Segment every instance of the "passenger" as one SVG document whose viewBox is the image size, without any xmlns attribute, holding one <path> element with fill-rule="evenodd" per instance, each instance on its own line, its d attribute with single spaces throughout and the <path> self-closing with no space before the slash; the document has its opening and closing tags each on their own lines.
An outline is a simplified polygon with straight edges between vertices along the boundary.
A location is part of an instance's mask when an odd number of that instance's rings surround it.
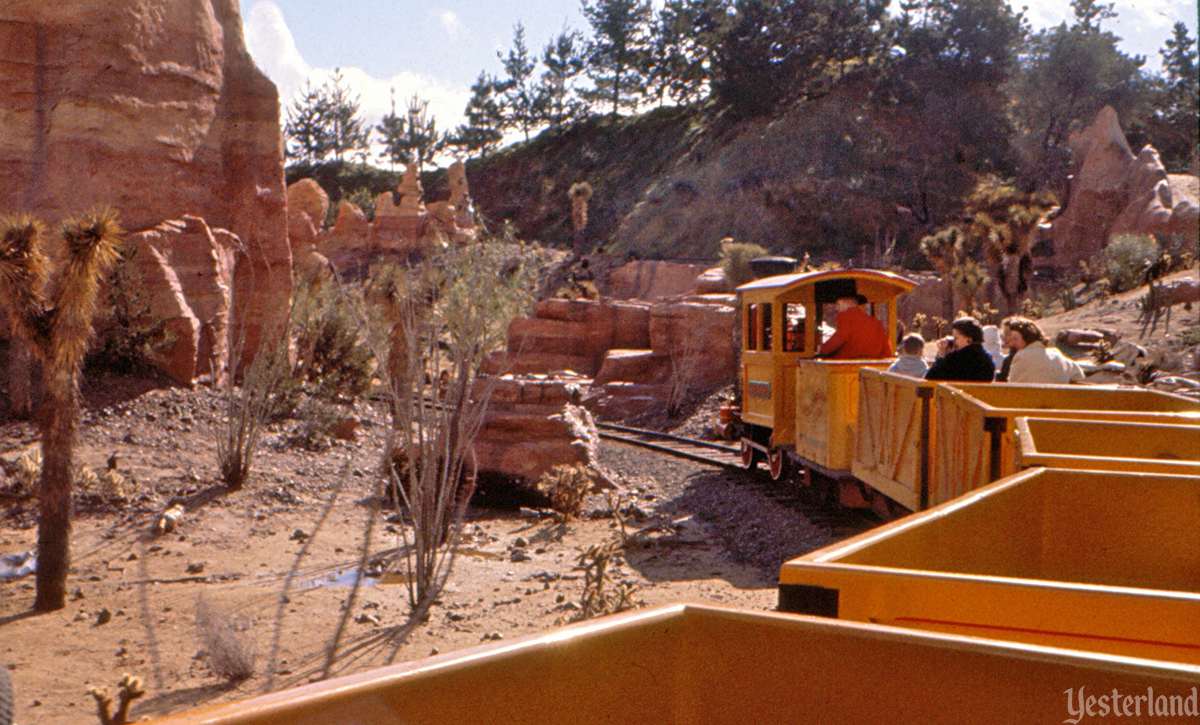
<svg viewBox="0 0 1200 725">
<path fill-rule="evenodd" d="M 995 374 L 995 365 L 990 356 L 983 347 L 983 330 L 974 318 L 958 318 L 952 324 L 952 336 L 938 341 L 938 357 L 928 370 L 925 376 L 926 380 L 977 382 L 991 382 Z"/>
<path fill-rule="evenodd" d="M 1084 381 L 1084 373 L 1079 365 L 1065 356 L 1056 348 L 1046 348 L 1046 338 L 1040 327 L 1033 321 L 1023 317 L 1009 317 L 1002 322 L 1006 343 L 1012 352 L 1009 367 L 1004 382 L 1015 383 L 1032 383 L 1065 384 Z"/>
<path fill-rule="evenodd" d="M 928 370 L 928 366 L 923 356 L 925 341 L 920 334 L 913 333 L 906 336 L 901 343 L 901 354 L 895 362 L 889 367 L 887 372 L 918 378 L 923 378 Z"/>
<path fill-rule="evenodd" d="M 983 326 L 983 346 L 992 358 L 994 364 L 999 365 L 1003 358 L 1001 347 L 1001 337 L 999 329 L 994 325 L 990 325 Z"/>
<path fill-rule="evenodd" d="M 892 348 L 883 324 L 861 308 L 868 301 L 863 295 L 855 294 L 838 298 L 836 302 L 837 310 L 835 333 L 819 347 L 820 357 L 835 359 L 871 359 L 888 358 L 892 356 Z"/>
</svg>

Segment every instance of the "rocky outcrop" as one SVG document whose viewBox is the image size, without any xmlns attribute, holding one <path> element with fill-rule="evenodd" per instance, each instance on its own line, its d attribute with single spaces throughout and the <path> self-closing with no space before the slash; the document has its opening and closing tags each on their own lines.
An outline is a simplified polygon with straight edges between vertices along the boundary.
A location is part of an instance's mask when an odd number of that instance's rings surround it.
<svg viewBox="0 0 1200 725">
<path fill-rule="evenodd" d="M 187 385 L 199 376 L 220 377 L 229 365 L 229 323 L 232 300 L 235 252 L 241 242 L 226 230 L 209 228 L 204 219 L 186 215 L 182 220 L 164 222 L 153 229 L 129 235 L 126 240 L 126 262 L 117 271 L 119 288 L 117 303 L 123 306 L 124 320 L 110 319 L 102 335 L 135 334 L 147 336 L 149 362 L 175 382 Z"/>
<path fill-rule="evenodd" d="M 1065 211 L 1053 221 L 1051 231 L 1053 255 L 1049 262 L 1060 270 L 1073 271 L 1078 269 L 1079 262 L 1096 258 L 1114 236 L 1125 234 L 1157 234 L 1177 237 L 1181 242 L 1192 246 L 1200 230 L 1200 211 L 1194 199 L 1176 199 L 1171 179 L 1160 162 L 1157 151 L 1148 145 L 1135 156 L 1127 143 L 1116 113 L 1111 107 L 1104 107 L 1090 127 L 1071 135 L 1070 144 L 1076 166 Z"/>
<path fill-rule="evenodd" d="M 164 220 L 194 215 L 239 237 L 245 250 L 236 268 L 241 290 L 233 323 L 235 337 L 244 332 L 248 351 L 256 348 L 263 326 L 277 324 L 287 311 L 291 284 L 278 93 L 245 49 L 238 3 L 234 0 L 75 0 L 61 4 L 33 0 L 9 0 L 0 19 L 0 138 L 0 211 L 29 211 L 51 224 L 98 203 L 118 208 L 125 229 L 149 230 Z"/>
<path fill-rule="evenodd" d="M 616 299 L 634 299 L 650 301 L 687 294 L 694 289 L 699 276 L 706 272 L 708 265 L 660 261 L 634 261 L 612 270 L 608 275 L 607 286 L 607 294 Z"/>
<path fill-rule="evenodd" d="M 531 485 L 556 465 L 581 463 L 590 466 L 595 460 L 598 437 L 589 413 L 577 406 L 588 381 L 577 376 L 559 375 L 553 376 L 483 378 L 476 386 L 475 395 L 491 393 L 484 424 L 473 445 L 479 470 L 518 478 Z"/>
<path fill-rule="evenodd" d="M 333 227 L 322 228 L 329 202 L 314 180 L 304 178 L 288 187 L 288 196 L 302 206 L 289 216 L 289 233 L 293 250 L 313 250 L 339 269 L 363 267 L 374 257 L 383 254 L 407 258 L 423 256 L 440 240 L 463 245 L 476 240 L 474 214 L 462 162 L 456 162 L 449 168 L 450 200 L 425 205 L 416 164 L 410 164 L 396 190 L 379 194 L 376 199 L 373 219 L 369 220 L 358 206 L 346 201 L 340 202 Z M 313 214 L 322 214 L 319 219 L 313 220 Z M 320 199 L 324 199 L 325 207 L 320 206 Z"/>
</svg>

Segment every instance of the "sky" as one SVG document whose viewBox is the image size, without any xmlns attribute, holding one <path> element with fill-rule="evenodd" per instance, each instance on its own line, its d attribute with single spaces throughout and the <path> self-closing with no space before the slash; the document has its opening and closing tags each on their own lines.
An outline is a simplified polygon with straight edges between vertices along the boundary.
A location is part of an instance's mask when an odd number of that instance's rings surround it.
<svg viewBox="0 0 1200 725">
<path fill-rule="evenodd" d="M 506 53 L 512 45 L 514 25 L 524 24 L 529 51 L 540 56 L 542 48 L 566 27 L 591 33 L 576 0 L 243 0 L 242 9 L 247 45 L 257 64 L 277 85 L 285 112 L 307 81 L 319 87 L 336 68 L 360 99 L 363 117 L 373 125 L 392 108 L 393 90 L 396 107 L 401 113 L 414 92 L 429 103 L 428 113 L 437 119 L 439 129 L 450 130 L 464 121 L 463 111 L 470 97 L 470 87 L 482 70 L 498 76 L 504 72 L 496 53 Z M 1119 45 L 1125 53 L 1147 56 L 1146 68 L 1157 71 L 1161 66 L 1159 52 L 1177 20 L 1186 22 L 1191 38 L 1197 35 L 1197 0 L 1115 0 L 1116 17 L 1102 26 L 1125 40 Z M 1055 25 L 1072 17 L 1069 0 L 1014 0 L 1024 7 L 1034 29 Z"/>
</svg>

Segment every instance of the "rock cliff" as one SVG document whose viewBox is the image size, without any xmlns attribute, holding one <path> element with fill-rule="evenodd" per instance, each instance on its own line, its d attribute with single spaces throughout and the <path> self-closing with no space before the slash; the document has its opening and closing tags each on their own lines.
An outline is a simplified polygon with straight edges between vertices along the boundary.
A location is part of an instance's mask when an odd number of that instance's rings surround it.
<svg viewBox="0 0 1200 725">
<path fill-rule="evenodd" d="M 134 232 L 189 215 L 203 218 L 209 227 L 229 229 L 241 242 L 235 287 L 234 336 L 246 335 L 247 350 L 254 350 L 263 327 L 278 321 L 290 296 L 291 283 L 278 92 L 272 83 L 254 64 L 244 45 L 238 0 L 6 0 L 0 15 L 0 135 L 0 212 L 29 211 L 51 224 L 98 203 L 118 208 L 124 228 Z"/>
</svg>

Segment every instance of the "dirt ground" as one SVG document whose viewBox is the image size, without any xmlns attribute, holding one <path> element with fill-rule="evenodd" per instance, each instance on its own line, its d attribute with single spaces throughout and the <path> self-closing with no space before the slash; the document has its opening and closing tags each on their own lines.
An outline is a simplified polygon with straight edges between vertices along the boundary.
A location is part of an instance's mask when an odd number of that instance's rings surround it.
<svg viewBox="0 0 1200 725">
<path fill-rule="evenodd" d="M 357 439 L 314 451 L 296 443 L 299 420 L 288 420 L 269 431 L 246 489 L 232 493 L 217 484 L 215 440 L 223 403 L 215 391 L 159 388 L 117 377 L 88 381 L 78 459 L 101 472 L 115 454 L 117 469 L 134 482 L 134 500 L 118 504 L 92 493 L 78 498 L 67 609 L 32 616 L 33 577 L 0 582 L 0 665 L 8 668 L 17 694 L 16 719 L 21 724 L 90 722 L 97 716 L 87 686 L 113 687 L 127 671 L 143 678 L 149 694 L 134 705 L 132 720 L 260 694 L 337 675 L 543 631 L 576 617 L 584 583 L 576 562 L 586 547 L 620 539 L 622 527 L 605 496 L 589 498 L 582 517 L 564 526 L 517 508 L 472 508 L 453 572 L 443 596 L 424 622 L 409 622 L 405 585 L 371 577 L 352 595 L 351 583 L 365 545 L 374 555 L 401 545 L 395 515 L 376 506 L 375 495 L 386 420 L 365 403 L 354 411 L 363 423 Z M 686 600 L 765 610 L 774 608 L 779 564 L 854 532 L 815 524 L 800 513 L 779 505 L 745 474 L 721 471 L 617 444 L 603 444 L 600 458 L 624 491 L 628 541 L 608 572 L 613 584 L 630 587 L 637 607 Z M 1140 344 L 1171 342 L 1196 325 L 1197 311 L 1175 307 L 1171 320 L 1140 321 L 1140 290 L 1087 304 L 1042 322 L 1050 335 L 1065 327 L 1105 326 Z M 228 615 L 257 653 L 253 677 L 233 686 L 211 672 L 196 617 L 198 605 Z M 37 544 L 34 502 L 0 494 L 0 556 L 33 550 Z M 8 466 L 39 446 L 36 429 L 26 421 L 0 424 L 0 457 Z M 187 515 L 169 535 L 154 532 L 158 516 L 172 503 L 182 503 Z M 703 425 L 703 413 L 683 429 L 690 433 Z M 0 478 L 0 492 L 13 491 L 14 481 Z M 344 625 L 332 660 L 328 648 Z"/>
<path fill-rule="evenodd" d="M 114 687 L 126 671 L 144 678 L 148 694 L 133 707 L 131 717 L 156 716 L 314 681 L 324 674 L 343 674 L 547 630 L 577 615 L 584 584 L 576 561 L 587 546 L 619 539 L 621 528 L 607 496 L 591 496 L 580 518 L 564 526 L 516 508 L 471 509 L 449 585 L 426 621 L 410 624 L 406 586 L 371 577 L 358 590 L 332 663 L 326 655 L 340 625 L 364 543 L 373 554 L 401 546 L 394 512 L 379 510 L 372 529 L 378 462 L 383 446 L 383 418 L 364 404 L 355 411 L 364 423 L 357 441 L 314 452 L 288 443 L 299 422 L 287 421 L 269 431 L 247 488 L 233 493 L 216 484 L 215 432 L 223 401 L 211 390 L 140 389 L 119 378 L 89 383 L 79 459 L 99 471 L 115 453 L 119 470 L 136 481 L 137 498 L 122 506 L 93 495 L 81 496 L 72 541 L 73 562 L 66 610 L 32 616 L 33 576 L 0 583 L 0 665 L 8 667 L 17 695 L 16 719 L 20 724 L 89 722 L 96 715 L 87 686 Z M 763 610 L 775 607 L 778 564 L 835 540 L 835 535 L 757 494 L 745 495 L 745 476 L 616 444 L 604 444 L 600 457 L 625 492 L 626 533 L 634 536 L 608 569 L 612 588 L 626 584 L 637 607 L 687 600 Z M 237 685 L 226 684 L 208 666 L 196 614 L 200 602 L 244 627 L 257 655 L 253 677 Z M 6 496 L 0 526 L 0 556 L 36 548 L 35 503 Z M 0 425 L 0 457 L 11 463 L 39 444 L 30 423 Z M 174 533 L 155 534 L 156 519 L 171 503 L 182 503 L 188 513 Z"/>
</svg>

